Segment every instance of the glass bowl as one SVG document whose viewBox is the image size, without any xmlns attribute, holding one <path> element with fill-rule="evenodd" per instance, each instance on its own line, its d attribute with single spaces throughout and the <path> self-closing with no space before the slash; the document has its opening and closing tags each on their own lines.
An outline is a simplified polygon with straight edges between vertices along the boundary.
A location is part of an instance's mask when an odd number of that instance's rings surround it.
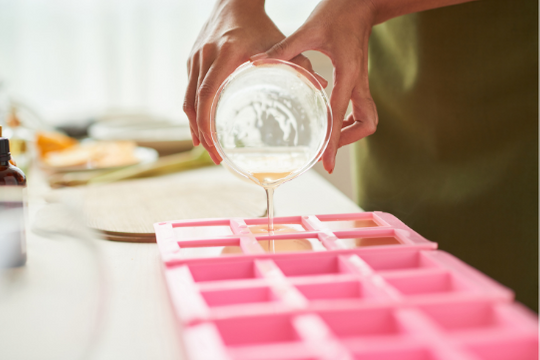
<svg viewBox="0 0 540 360">
<path fill-rule="evenodd" d="M 214 99 L 211 112 L 211 128 L 213 141 L 226 166 L 263 187 L 275 187 L 298 176 L 313 166 L 321 157 L 328 143 L 332 127 L 332 117 L 328 99 L 322 87 L 316 78 L 304 68 L 289 62 L 272 59 L 266 59 L 245 63 L 239 67 L 223 82 Z"/>
</svg>

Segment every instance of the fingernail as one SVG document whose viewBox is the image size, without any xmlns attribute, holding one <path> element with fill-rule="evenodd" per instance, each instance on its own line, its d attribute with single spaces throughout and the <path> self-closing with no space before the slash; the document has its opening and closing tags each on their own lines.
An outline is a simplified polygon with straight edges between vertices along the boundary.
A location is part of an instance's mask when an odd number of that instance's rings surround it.
<svg viewBox="0 0 540 360">
<path fill-rule="evenodd" d="M 260 60 L 268 58 L 268 55 L 265 53 L 261 53 L 254 55 L 249 59 L 252 61 Z"/>
<path fill-rule="evenodd" d="M 196 147 L 200 145 L 200 141 L 198 137 L 196 136 L 194 132 L 192 132 L 192 138 L 193 146 Z"/>
<path fill-rule="evenodd" d="M 211 158 L 215 165 L 219 165 L 221 161 L 221 159 L 214 154 L 212 153 L 214 152 L 208 151 L 209 154 Z"/>
<path fill-rule="evenodd" d="M 335 168 L 335 159 L 333 159 L 329 165 L 329 169 L 326 169 L 329 174 L 332 174 L 334 172 Z"/>
<path fill-rule="evenodd" d="M 213 147 L 214 147 L 214 145 L 211 135 L 207 134 L 201 133 L 204 138 L 205 141 L 208 146 Z"/>
<path fill-rule="evenodd" d="M 313 73 L 314 75 L 324 88 L 325 87 L 328 85 L 328 81 L 323 77 L 319 74 L 315 72 Z"/>
<path fill-rule="evenodd" d="M 195 147 L 199 145 L 200 144 L 200 140 L 199 139 L 195 134 L 195 133 L 191 127 L 190 125 L 190 131 L 192 139 L 193 146 Z"/>
</svg>

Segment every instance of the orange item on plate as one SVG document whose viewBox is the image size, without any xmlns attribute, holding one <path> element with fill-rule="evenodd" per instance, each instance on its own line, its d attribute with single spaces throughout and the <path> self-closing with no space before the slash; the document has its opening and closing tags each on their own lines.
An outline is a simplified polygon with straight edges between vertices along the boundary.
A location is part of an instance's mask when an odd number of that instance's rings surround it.
<svg viewBox="0 0 540 360">
<path fill-rule="evenodd" d="M 62 150 L 49 152 L 43 158 L 43 162 L 47 165 L 54 168 L 61 168 L 81 166 L 98 169 L 131 165 L 140 162 L 135 154 L 136 144 L 130 141 L 97 141 L 99 142 L 84 143 Z"/>
<path fill-rule="evenodd" d="M 41 157 L 44 157 L 47 153 L 55 151 L 61 151 L 66 149 L 72 147 L 78 143 L 75 139 L 61 133 L 55 132 L 38 132 L 36 135 L 36 143 Z"/>
</svg>

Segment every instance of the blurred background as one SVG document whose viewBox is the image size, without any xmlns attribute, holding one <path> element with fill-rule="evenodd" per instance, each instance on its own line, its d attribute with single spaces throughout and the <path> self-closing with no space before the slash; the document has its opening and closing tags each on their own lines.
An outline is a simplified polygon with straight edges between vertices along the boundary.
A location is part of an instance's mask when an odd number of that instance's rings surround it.
<svg viewBox="0 0 540 360">
<path fill-rule="evenodd" d="M 29 179 L 26 229 L 28 234 L 28 266 L 0 272 L 0 317 L 7 326 L 0 330 L 0 349 L 11 359 L 70 359 L 89 358 L 112 359 L 118 351 L 132 358 L 178 358 L 176 323 L 168 306 L 160 306 L 167 295 L 155 249 L 152 223 L 170 219 L 235 216 L 244 217 L 265 216 L 266 204 L 263 191 L 255 185 L 240 182 L 233 176 L 216 179 L 212 167 L 168 176 L 159 176 L 212 164 L 200 147 L 192 151 L 187 118 L 181 110 L 187 81 L 186 64 L 192 45 L 213 7 L 213 0 L 0 0 L 0 122 L 4 136 L 9 138 L 13 158 Z M 280 190 L 277 199 L 276 214 L 296 214 L 301 209 L 318 210 L 312 203 L 293 199 L 310 199 L 314 187 L 325 190 L 326 198 L 333 198 L 330 206 L 321 203 L 321 208 L 336 212 L 351 212 L 358 209 L 336 191 L 307 174 L 313 185 Z M 271 0 L 265 8 L 285 35 L 290 34 L 303 23 L 318 2 L 310 0 Z M 342 151 L 332 181 L 352 197 L 347 151 Z M 330 81 L 333 67 L 325 56 L 311 51 L 310 56 L 317 71 Z M 134 242 L 141 246 L 128 247 L 125 241 Z M 7 220 L 0 208 L 0 220 Z M 104 184 L 94 187 L 79 185 Z"/>
<path fill-rule="evenodd" d="M 212 8 L 215 0 L 46 0 L 0 0 L 0 124 L 5 124 L 10 111 L 9 101 L 19 104 L 20 118 L 31 117 L 35 127 L 60 126 L 64 129 L 78 125 L 83 126 L 116 116 L 132 118 L 119 123 L 144 122 L 148 131 L 146 120 L 156 121 L 156 128 L 171 129 L 171 122 L 177 131 L 153 132 L 155 140 L 186 140 L 189 136 L 188 132 L 178 130 L 188 122 L 181 108 L 187 81 L 186 64 L 192 45 Z M 318 2 L 314 0 L 276 0 L 267 2 L 266 10 L 284 34 L 289 35 L 304 22 Z M 352 192 L 348 149 L 343 149 L 340 153 L 335 174 L 326 177 L 349 197 L 353 196 Z M 332 65 L 326 57 L 316 52 L 307 52 L 316 70 L 329 80 L 332 76 Z M 117 140 L 111 127 L 105 126 L 90 131 L 90 135 L 101 140 Z M 320 164 L 315 169 L 326 176 Z M 170 146 L 162 155 L 172 152 Z M 184 141 L 182 151 L 190 143 Z M 173 151 L 180 148 L 173 144 Z"/>
</svg>

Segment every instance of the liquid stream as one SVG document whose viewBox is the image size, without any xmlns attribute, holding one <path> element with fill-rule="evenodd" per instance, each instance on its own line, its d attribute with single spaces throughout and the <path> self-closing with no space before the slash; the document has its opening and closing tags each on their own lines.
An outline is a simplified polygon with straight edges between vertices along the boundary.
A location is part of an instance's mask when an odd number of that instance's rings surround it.
<svg viewBox="0 0 540 360">
<path fill-rule="evenodd" d="M 252 176 L 257 179 L 259 183 L 265 190 L 267 198 L 267 206 L 268 228 L 268 235 L 274 235 L 274 226 L 273 222 L 274 208 L 274 201 L 273 197 L 275 188 L 285 179 L 292 174 L 292 171 L 287 171 L 285 172 L 266 172 L 252 173 Z M 272 239 L 268 241 L 268 252 L 275 253 L 275 241 Z"/>
<path fill-rule="evenodd" d="M 268 235 L 274 235 L 274 226 L 273 222 L 274 208 L 274 202 L 273 195 L 276 188 L 286 180 L 290 180 L 291 174 L 307 165 L 313 155 L 308 147 L 302 146 L 294 146 L 290 147 L 275 147 L 247 148 L 227 149 L 227 155 L 232 162 L 239 168 L 250 174 L 253 181 L 265 189 L 267 199 Z M 275 252 L 274 240 L 269 240 L 268 246 L 269 252 Z M 274 171 L 267 171 L 271 169 Z"/>
</svg>

